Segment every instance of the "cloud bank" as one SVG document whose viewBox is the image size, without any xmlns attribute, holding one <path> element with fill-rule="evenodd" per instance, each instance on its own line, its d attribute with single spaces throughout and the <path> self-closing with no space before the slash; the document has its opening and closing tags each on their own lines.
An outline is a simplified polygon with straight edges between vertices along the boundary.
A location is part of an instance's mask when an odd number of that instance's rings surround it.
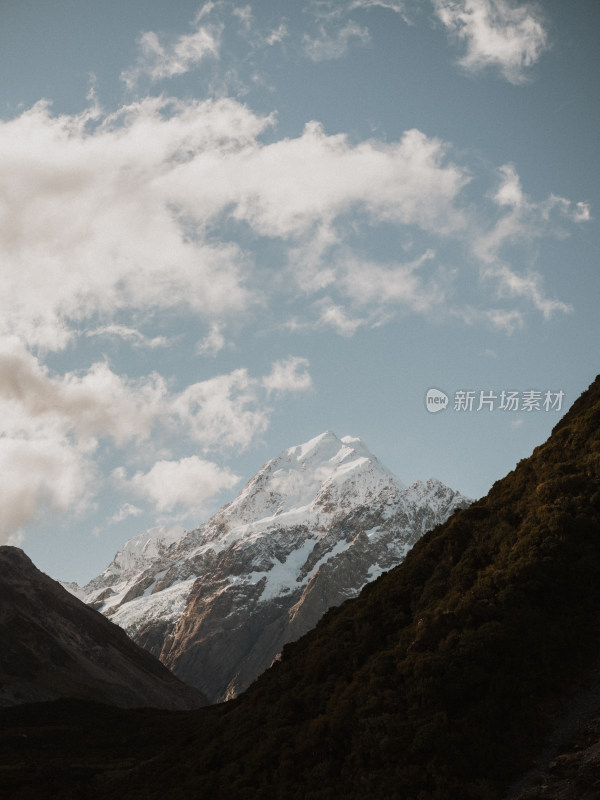
<svg viewBox="0 0 600 800">
<path fill-rule="evenodd" d="M 229 448 L 239 451 L 245 449 L 268 427 L 272 408 L 267 402 L 273 393 L 302 392 L 312 387 L 306 359 L 296 358 L 274 362 L 270 372 L 256 379 L 243 369 L 190 385 L 180 392 L 171 392 L 166 381 L 156 374 L 135 380 L 115 374 L 106 363 L 96 363 L 82 373 L 53 374 L 14 337 L 0 339 L 0 461 L 5 477 L 0 488 L 0 542 L 7 543 L 20 529 L 47 511 L 76 513 L 87 509 L 102 480 L 96 461 L 100 445 L 105 441 L 126 461 L 131 442 L 148 447 L 149 458 L 155 448 L 178 436 L 203 452 L 217 454 Z M 158 459 L 146 473 L 138 471 L 131 479 L 125 479 L 125 467 L 116 468 L 122 488 L 130 488 L 153 503 L 158 511 L 169 511 L 182 504 L 197 510 L 207 498 L 233 487 L 239 478 L 213 461 L 193 455 L 179 459 Z"/>
</svg>

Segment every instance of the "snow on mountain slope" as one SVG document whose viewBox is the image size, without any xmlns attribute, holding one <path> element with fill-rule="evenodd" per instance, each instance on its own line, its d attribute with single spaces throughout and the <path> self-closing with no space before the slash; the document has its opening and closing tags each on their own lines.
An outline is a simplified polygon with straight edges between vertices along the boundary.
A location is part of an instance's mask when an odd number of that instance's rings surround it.
<svg viewBox="0 0 600 800">
<path fill-rule="evenodd" d="M 162 526 L 147 530 L 128 540 L 117 552 L 113 560 L 103 572 L 82 588 L 73 583 L 63 582 L 63 586 L 73 594 L 95 608 L 103 610 L 105 598 L 109 597 L 123 601 L 131 587 L 131 582 L 135 583 L 140 572 L 144 571 L 161 562 L 170 546 L 181 539 L 186 532 L 185 528 L 178 526 Z"/>
<path fill-rule="evenodd" d="M 124 544 L 105 571 L 77 593 L 128 631 L 135 641 L 154 653 L 182 679 L 201 689 L 212 701 L 234 696 L 270 665 L 285 643 L 309 631 L 328 608 L 356 595 L 366 583 L 402 561 L 408 550 L 421 535 L 470 501 L 433 478 L 406 488 L 357 438 L 336 436 L 328 431 L 302 445 L 292 447 L 266 464 L 231 502 L 200 527 L 187 533 L 181 528 L 152 529 Z"/>
</svg>

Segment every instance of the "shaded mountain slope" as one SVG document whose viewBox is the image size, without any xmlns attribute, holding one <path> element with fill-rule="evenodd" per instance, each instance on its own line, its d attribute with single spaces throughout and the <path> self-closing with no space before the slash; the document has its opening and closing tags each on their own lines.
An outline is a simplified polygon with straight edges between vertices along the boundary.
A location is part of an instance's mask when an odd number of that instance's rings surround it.
<svg viewBox="0 0 600 800">
<path fill-rule="evenodd" d="M 206 702 L 200 693 L 176 679 L 159 661 L 133 643 L 122 630 L 70 594 L 56 582 L 38 570 L 19 548 L 2 546 L 0 553 L 0 706 L 68 697 L 99 701 L 124 707 L 150 706 L 175 709 L 197 708 Z"/>
<path fill-rule="evenodd" d="M 188 714 L 160 754 L 116 775 L 109 757 L 95 767 L 95 780 L 80 797 L 95 798 L 268 798 L 325 800 L 331 798 L 384 798 L 388 800 L 500 800 L 512 782 L 527 771 L 545 743 L 556 705 L 597 670 L 600 647 L 600 386 L 599 377 L 554 429 L 551 438 L 492 488 L 489 495 L 421 538 L 400 565 L 364 588 L 359 597 L 329 611 L 313 631 L 284 649 L 282 658 L 235 701 Z M 72 797 L 73 779 L 65 778 L 52 797 Z M 39 764 L 40 750 L 34 751 L 31 763 Z"/>
</svg>

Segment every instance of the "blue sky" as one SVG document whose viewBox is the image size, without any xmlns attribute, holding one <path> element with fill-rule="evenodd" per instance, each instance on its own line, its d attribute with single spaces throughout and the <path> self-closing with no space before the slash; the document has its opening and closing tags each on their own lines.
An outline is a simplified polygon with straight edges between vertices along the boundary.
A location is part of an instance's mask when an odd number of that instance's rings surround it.
<svg viewBox="0 0 600 800">
<path fill-rule="evenodd" d="M 360 438 L 405 484 L 434 475 L 473 498 L 482 495 L 540 442 L 598 372 L 598 104 L 597 2 L 525 3 L 506 0 L 330 0 L 193 3 L 10 0 L 0 5 L 0 376 L 0 540 L 19 544 L 52 577 L 84 581 L 101 571 L 124 540 L 155 524 L 196 525 L 235 494 L 267 459 L 328 429 Z M 429 414 L 424 399 L 429 388 L 441 389 L 450 399 L 442 413 Z M 473 391 L 473 410 L 455 410 L 456 394 Z M 502 392 L 517 392 L 520 406 L 505 408 Z"/>
</svg>

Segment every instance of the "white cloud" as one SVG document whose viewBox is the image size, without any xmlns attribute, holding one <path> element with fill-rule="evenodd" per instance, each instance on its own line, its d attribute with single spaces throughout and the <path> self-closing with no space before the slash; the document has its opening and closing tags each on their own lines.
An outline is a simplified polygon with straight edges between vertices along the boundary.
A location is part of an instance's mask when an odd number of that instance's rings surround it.
<svg viewBox="0 0 600 800">
<path fill-rule="evenodd" d="M 115 374 L 106 363 L 100 362 L 81 373 L 53 374 L 14 337 L 0 340 L 0 467 L 4 476 L 0 486 L 0 537 L 5 541 L 46 509 L 61 512 L 83 508 L 102 486 L 102 477 L 95 474 L 94 462 L 100 441 L 113 443 L 113 458 L 128 459 L 129 441 L 136 440 L 135 457 L 149 457 L 140 445 L 151 441 L 153 449 L 170 441 L 174 435 L 197 442 L 203 451 L 229 448 L 244 449 L 268 427 L 272 410 L 264 401 L 273 393 L 306 391 L 311 384 L 307 360 L 293 357 L 274 363 L 268 375 L 254 378 L 242 369 L 192 385 L 178 393 L 171 392 L 166 382 L 155 373 L 135 381 Z M 182 476 L 196 474 L 202 478 L 200 493 L 205 500 L 211 487 L 217 490 L 231 485 L 232 474 L 200 459 L 191 459 L 179 468 Z M 157 494 L 157 476 L 175 468 L 163 467 L 133 480 L 133 486 Z M 112 521 L 136 513 L 135 507 L 124 505 Z M 170 501 L 162 494 L 158 508 L 168 508 Z"/>
<path fill-rule="evenodd" d="M 526 245 L 544 236 L 562 237 L 568 235 L 564 227 L 565 222 L 579 224 L 591 220 L 589 205 L 580 202 L 575 204 L 566 199 L 553 194 L 539 202 L 535 202 L 525 194 L 514 165 L 508 164 L 498 168 L 499 184 L 497 189 L 491 196 L 493 203 L 506 212 L 495 220 L 490 229 L 474 235 L 471 244 L 475 256 L 480 262 L 480 271 L 483 278 L 495 282 L 499 296 L 526 299 L 548 319 L 556 312 L 567 312 L 572 310 L 569 305 L 561 301 L 547 298 L 544 293 L 542 275 L 530 268 L 526 274 L 520 274 L 502 257 L 507 245 Z"/>
<path fill-rule="evenodd" d="M 112 337 L 121 339 L 129 343 L 135 347 L 147 347 L 151 349 L 168 346 L 171 342 L 169 338 L 164 336 L 150 337 L 146 336 L 136 329 L 123 325 L 111 324 L 84 332 L 87 338 L 98 337 Z"/>
<path fill-rule="evenodd" d="M 53 435 L 50 430 L 45 436 L 39 435 L 34 439 L 21 436 L 0 436 L 0 472 L 2 479 L 0 490 L 0 543 L 19 541 L 22 535 L 21 529 L 45 511 L 64 512 L 75 511 L 86 503 L 92 473 L 91 467 L 83 455 L 59 435 Z"/>
<path fill-rule="evenodd" d="M 204 502 L 224 489 L 232 489 L 241 479 L 228 469 L 196 456 L 192 456 L 176 461 L 157 461 L 147 473 L 138 472 L 130 479 L 124 481 L 125 485 L 152 502 L 159 512 L 172 511 L 178 506 L 182 506 L 191 511 L 200 508 Z"/>
<path fill-rule="evenodd" d="M 449 159 L 449 144 L 413 129 L 392 143 L 371 139 L 353 144 L 345 134 L 328 135 L 317 121 L 308 123 L 300 136 L 264 142 L 260 136 L 274 124 L 274 116 L 258 116 L 233 99 L 201 102 L 148 98 L 107 115 L 95 106 L 80 115 L 54 116 L 44 102 L 0 126 L 0 276 L 4 290 L 0 297 L 0 335 L 14 333 L 30 346 L 60 349 L 93 319 L 94 327 L 86 335 L 118 336 L 136 346 L 157 347 L 167 343 L 162 337 L 147 337 L 136 328 L 161 311 L 175 309 L 197 315 L 209 323 L 209 335 L 199 345 L 199 353 L 214 354 L 224 347 L 223 328 L 231 314 L 238 316 L 294 286 L 307 296 L 326 291 L 332 302 L 320 310 L 320 324 L 348 335 L 353 327 L 373 322 L 372 312 L 398 305 L 423 314 L 440 303 L 449 287 L 444 271 L 353 258 L 343 267 L 348 237 L 386 223 L 411 236 L 411 229 L 463 243 L 488 277 L 495 271 L 506 296 L 526 298 L 547 315 L 563 306 L 545 301 L 538 283 L 507 281 L 506 245 L 521 245 L 561 228 L 557 223 L 581 223 L 591 218 L 588 205 L 553 195 L 538 203 L 527 198 L 513 164 L 498 169 L 498 183 L 485 210 L 467 206 L 461 196 L 471 177 L 468 168 Z M 254 236 L 271 237 L 282 244 L 280 273 L 255 268 L 252 243 L 244 250 L 231 240 L 235 226 L 244 226 Z M 121 322 L 134 311 L 136 327 Z"/>
<path fill-rule="evenodd" d="M 412 24 L 409 18 L 406 14 L 406 4 L 397 0 L 352 0 L 349 6 L 349 10 L 374 8 L 378 7 L 393 11 L 401 15 L 403 19 L 407 24 Z"/>
<path fill-rule="evenodd" d="M 250 259 L 234 242 L 212 235 L 225 215 L 248 225 L 258 234 L 287 240 L 298 246 L 303 235 L 329 237 L 335 220 L 358 211 L 367 223 L 394 222 L 444 234 L 465 225 L 455 201 L 469 177 L 464 169 L 446 161 L 446 144 L 412 129 L 397 142 L 367 141 L 354 145 L 342 134 L 328 136 L 317 122 L 308 124 L 300 137 L 262 144 L 258 137 L 272 121 L 231 100 L 182 102 L 149 97 L 104 117 L 96 108 L 79 115 L 54 116 L 43 102 L 15 119 L 0 125 L 0 274 L 5 290 L 0 298 L 0 333 L 16 333 L 28 343 L 50 349 L 63 348 L 77 327 L 98 315 L 104 323 L 96 332 L 136 338 L 139 344 L 159 346 L 161 340 L 141 340 L 129 327 L 114 323 L 115 314 L 134 308 L 139 315 L 178 306 L 211 318 L 246 310 L 259 296 Z"/>
<path fill-rule="evenodd" d="M 191 385 L 184 390 L 173 402 L 173 408 L 193 439 L 207 449 L 218 447 L 230 447 L 242 449 L 248 447 L 251 441 L 267 429 L 271 410 L 259 403 L 259 381 L 251 377 L 246 369 L 238 369 L 230 373 Z"/>
<path fill-rule="evenodd" d="M 518 310 L 494 309 L 489 309 L 484 311 L 483 318 L 487 320 L 492 326 L 510 334 L 516 330 L 523 327 L 523 316 Z"/>
<path fill-rule="evenodd" d="M 316 304 L 320 312 L 316 325 L 317 328 L 331 328 L 341 335 L 347 337 L 353 336 L 357 329 L 365 324 L 366 320 L 358 318 L 355 316 L 350 316 L 344 307 L 333 302 L 327 297 Z"/>
<path fill-rule="evenodd" d="M 246 286 L 242 269 L 250 267 L 237 245 L 226 241 L 204 243 L 199 232 L 190 229 L 175 186 L 167 180 L 169 173 L 186 182 L 185 166 L 193 153 L 211 153 L 218 164 L 228 151 L 244 149 L 270 122 L 233 101 L 181 102 L 148 98 L 104 117 L 94 110 L 78 115 L 53 116 L 47 104 L 41 103 L 9 122 L 0 122 L 0 275 L 4 289 L 0 298 L 0 333 L 16 333 L 28 342 L 51 350 L 65 346 L 74 325 L 96 315 L 109 319 L 121 310 L 134 308 L 139 312 L 179 306 L 208 315 L 242 310 L 254 297 Z"/>
<path fill-rule="evenodd" d="M 391 10 L 397 13 L 404 14 L 406 3 L 402 0 L 312 0 L 311 5 L 311 11 L 317 19 L 322 19 L 329 20 L 342 18 L 349 12 L 359 9 L 368 9 L 374 7 L 380 7 Z"/>
<path fill-rule="evenodd" d="M 260 378 L 251 377 L 246 369 L 238 369 L 226 375 L 222 375 L 189 386 L 172 401 L 172 409 L 193 439 L 208 450 L 223 447 L 242 449 L 247 448 L 253 440 L 267 429 L 272 409 L 265 404 L 266 397 L 274 391 L 285 392 L 305 391 L 311 387 L 311 379 L 307 369 L 309 365 L 306 359 L 291 357 L 273 364 L 270 374 Z"/>
<path fill-rule="evenodd" d="M 496 308 L 484 309 L 476 309 L 467 305 L 467 307 L 451 310 L 451 316 L 458 318 L 468 325 L 487 325 L 504 333 L 509 335 L 520 329 L 524 326 L 523 313 L 515 309 L 500 309 Z"/>
<path fill-rule="evenodd" d="M 475 72 L 489 66 L 498 67 L 505 79 L 515 84 L 522 83 L 526 78 L 525 70 L 537 62 L 542 54 L 548 47 L 548 35 L 537 4 L 529 3 L 520 4 L 507 0 L 432 0 L 436 14 L 448 31 L 466 44 L 466 52 L 459 62 L 468 71 Z"/>
<path fill-rule="evenodd" d="M 232 14 L 236 17 L 245 29 L 248 30 L 252 27 L 253 19 L 252 10 L 250 5 L 240 7 L 236 7 L 232 10 Z"/>
<path fill-rule="evenodd" d="M 382 7 L 396 12 L 397 13 L 403 13 L 405 9 L 405 5 L 404 2 L 398 2 L 394 0 L 352 0 L 349 6 L 350 10 L 358 8 L 364 9 L 374 7 Z"/>
<path fill-rule="evenodd" d="M 317 62 L 342 58 L 347 52 L 352 39 L 364 45 L 370 41 L 370 35 L 368 29 L 359 25 L 353 21 L 348 21 L 345 25 L 332 32 L 327 32 L 325 25 L 320 25 L 317 36 L 312 37 L 305 33 L 303 39 L 304 53 L 310 60 Z"/>
<path fill-rule="evenodd" d="M 48 512 L 76 512 L 87 506 L 99 481 L 93 459 L 100 439 L 111 439 L 118 445 L 124 445 L 127 441 L 148 439 L 161 409 L 166 386 L 156 375 L 141 381 L 128 381 L 119 377 L 104 363 L 93 364 L 85 373 L 53 374 L 14 337 L 0 339 L 0 467 L 3 477 L 0 487 L 0 536 L 4 542 L 22 526 Z"/>
<path fill-rule="evenodd" d="M 309 313 L 306 317 L 294 316 L 286 321 L 285 328 L 293 333 L 304 333 L 316 331 L 332 330 L 339 335 L 346 337 L 352 337 L 360 327 L 367 326 L 375 327 L 382 316 L 381 312 L 374 315 L 365 314 L 361 316 L 354 312 L 350 312 L 345 306 L 335 302 L 330 296 L 324 296 L 310 306 Z"/>
<path fill-rule="evenodd" d="M 140 52 L 136 64 L 121 74 L 121 78 L 129 89 L 134 89 L 142 77 L 147 77 L 153 82 L 184 74 L 207 58 L 218 58 L 220 53 L 222 28 L 220 25 L 200 25 L 201 14 L 196 19 L 196 29 L 190 34 L 180 36 L 168 44 L 163 44 L 159 36 L 153 31 L 143 33 L 138 42 Z"/>
<path fill-rule="evenodd" d="M 196 354 L 202 355 L 215 357 L 227 344 L 220 325 L 216 323 L 213 323 L 206 337 L 197 343 L 196 348 Z"/>
<path fill-rule="evenodd" d="M 125 503 L 120 506 L 118 511 L 110 520 L 110 522 L 117 523 L 122 521 L 132 516 L 134 517 L 142 514 L 144 510 L 130 503 Z"/>
<path fill-rule="evenodd" d="M 169 430 L 175 425 L 183 425 L 185 434 L 209 449 L 220 447 L 244 448 L 269 425 L 270 410 L 264 403 L 265 396 L 276 390 L 280 392 L 305 391 L 311 387 L 308 360 L 294 356 L 273 363 L 270 373 L 262 377 L 252 377 L 245 368 L 192 384 L 179 393 L 170 392 L 164 380 L 155 373 L 134 381 L 115 374 L 105 362 L 95 363 L 84 374 L 70 373 L 54 376 L 15 339 L 0 340 L 0 431 L 11 436 L 34 436 L 40 429 L 74 437 L 81 447 L 94 448 L 98 438 L 110 438 L 119 446 L 133 439 L 148 440 L 159 425 Z"/>
<path fill-rule="evenodd" d="M 525 275 L 519 275 L 512 268 L 505 264 L 495 264 L 484 271 L 484 276 L 491 278 L 497 283 L 499 295 L 503 297 L 517 297 L 524 298 L 531 302 L 535 308 L 542 312 L 544 318 L 548 319 L 556 312 L 571 312 L 573 307 L 561 301 L 547 298 L 542 289 L 542 278 L 540 274 L 535 272 L 530 272 Z"/>
<path fill-rule="evenodd" d="M 198 25 L 202 19 L 209 16 L 215 9 L 219 7 L 223 4 L 223 0 L 218 0 L 215 2 L 212 0 L 208 0 L 210 1 L 204 3 L 197 13 L 195 17 L 194 24 Z"/>
<path fill-rule="evenodd" d="M 270 31 L 270 33 L 263 38 L 264 43 L 270 46 L 280 43 L 289 37 L 289 32 L 285 23 L 280 23 L 277 27 Z"/>
<path fill-rule="evenodd" d="M 262 385 L 267 390 L 267 394 L 287 392 L 305 391 L 312 388 L 312 380 L 308 371 L 309 361 L 305 358 L 293 357 L 288 358 L 274 363 L 270 373 L 262 379 Z"/>
<path fill-rule="evenodd" d="M 388 221 L 403 224 L 414 224 L 425 230 L 447 233 L 464 225 L 463 215 L 454 207 L 454 201 L 468 180 L 467 172 L 452 163 L 445 164 L 447 146 L 438 139 L 428 137 L 416 130 L 407 131 L 397 143 L 366 141 L 353 146 L 344 134 L 327 135 L 319 123 L 310 121 L 299 138 L 281 140 L 261 147 L 258 143 L 228 154 L 227 160 L 201 153 L 191 162 L 165 178 L 174 200 L 189 210 L 190 215 L 205 219 L 227 209 L 233 219 L 246 222 L 259 234 L 272 237 L 293 238 L 330 224 L 337 218 L 359 210 L 373 223 Z M 183 172 L 189 180 L 183 181 Z"/>
<path fill-rule="evenodd" d="M 419 269 L 427 262 L 435 257 L 434 251 L 428 251 L 422 256 L 409 264 L 384 265 L 374 262 L 368 262 L 349 257 L 340 271 L 339 280 L 340 290 L 350 298 L 355 305 L 379 307 L 389 305 L 405 306 L 419 313 L 427 312 L 444 301 L 446 296 L 444 276 L 440 274 L 436 277 L 424 280 L 419 273 Z"/>
<path fill-rule="evenodd" d="M 493 197 L 494 201 L 501 206 L 507 206 L 515 208 L 519 208 L 523 205 L 525 200 L 520 179 L 513 164 L 502 165 L 498 171 L 501 177 L 501 181 L 498 189 Z"/>
<path fill-rule="evenodd" d="M 69 373 L 55 377 L 15 338 L 0 339 L 0 407 L 2 411 L 0 431 L 16 436 L 24 431 L 32 434 L 39 425 L 45 430 L 51 429 L 74 433 L 80 441 L 93 440 L 97 437 L 109 437 L 120 444 L 134 438 L 146 438 L 150 435 L 155 417 L 160 411 L 167 387 L 156 374 L 142 381 L 127 381 L 112 372 L 107 364 L 100 362 L 92 365 L 85 374 Z"/>
<path fill-rule="evenodd" d="M 5 290 L 0 297 L 0 333 L 15 333 L 30 345 L 60 349 L 90 319 L 103 321 L 93 329 L 97 335 L 115 335 L 145 346 L 161 346 L 162 338 L 146 339 L 133 328 L 114 321 L 117 316 L 134 309 L 138 320 L 164 309 L 181 308 L 213 320 L 246 310 L 262 296 L 250 253 L 219 233 L 223 219 L 245 224 L 256 234 L 284 240 L 291 249 L 304 247 L 302 239 L 327 249 L 338 238 L 334 224 L 352 214 L 361 214 L 361 225 L 412 225 L 440 236 L 455 233 L 466 225 L 457 200 L 469 177 L 465 169 L 448 161 L 446 143 L 411 129 L 396 142 L 364 141 L 353 145 L 344 134 L 327 135 L 319 124 L 311 121 L 300 136 L 263 144 L 259 138 L 275 119 L 256 115 L 236 101 L 180 101 L 149 97 L 106 116 L 96 106 L 79 115 L 53 116 L 48 105 L 42 102 L 13 120 L 0 123 L 0 273 Z M 309 281 L 306 264 L 298 281 Z M 322 259 L 315 258 L 316 273 L 323 269 Z M 208 347 L 218 346 L 216 332 Z M 315 285 L 327 285 L 321 274 Z"/>
<path fill-rule="evenodd" d="M 590 221 L 592 219 L 591 215 L 591 211 L 590 207 L 588 203 L 581 202 L 577 202 L 575 206 L 575 210 L 573 211 L 572 216 L 573 221 L 578 222 Z"/>
</svg>

